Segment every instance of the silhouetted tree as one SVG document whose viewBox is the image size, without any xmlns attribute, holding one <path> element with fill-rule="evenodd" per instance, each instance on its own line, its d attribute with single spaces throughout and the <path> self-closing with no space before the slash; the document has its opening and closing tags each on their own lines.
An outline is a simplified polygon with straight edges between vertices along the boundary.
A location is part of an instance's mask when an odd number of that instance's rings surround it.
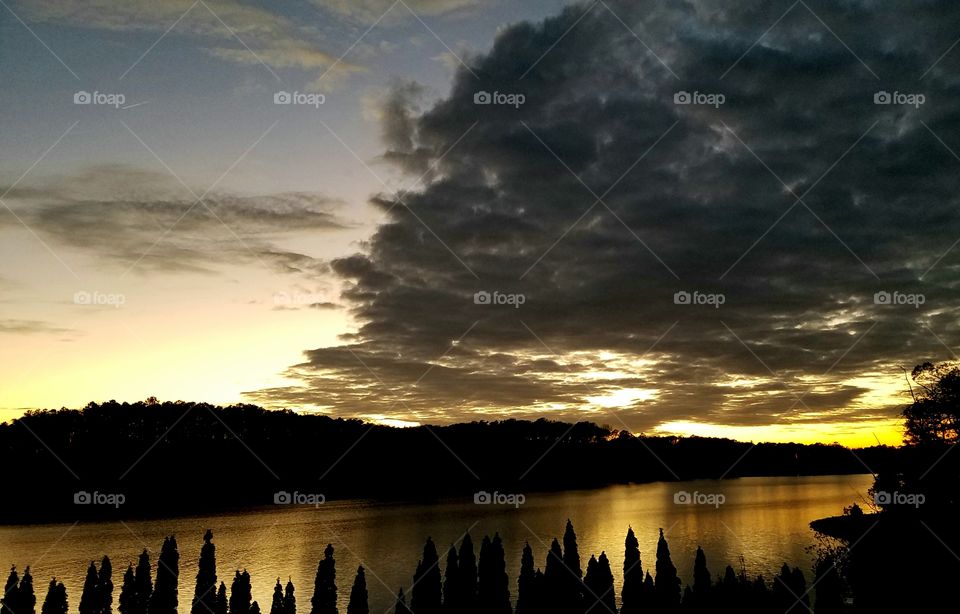
<svg viewBox="0 0 960 614">
<path fill-rule="evenodd" d="M 833 561 L 827 560 L 822 560 L 817 563 L 815 584 L 816 588 L 816 596 L 814 610 L 816 614 L 838 614 L 844 610 L 841 578 Z"/>
<path fill-rule="evenodd" d="M 623 568 L 623 585 L 621 591 L 621 614 L 641 614 L 641 595 L 643 588 L 643 571 L 641 567 L 641 559 L 638 541 L 631 527 L 629 527 L 625 540 L 625 548 Z"/>
<path fill-rule="evenodd" d="M 347 614 L 369 614 L 368 594 L 363 566 L 359 566 L 356 575 L 351 591 L 347 610 Z"/>
<path fill-rule="evenodd" d="M 149 614 L 177 614 L 178 600 L 179 554 L 175 537 L 171 536 L 164 540 L 158 560 L 155 586 L 150 598 L 148 608 Z"/>
<path fill-rule="evenodd" d="M 423 555 L 418 564 L 413 580 L 410 608 L 417 614 L 441 614 L 442 594 L 442 585 L 438 554 L 434 542 L 428 537 L 423 550 Z"/>
<path fill-rule="evenodd" d="M 253 601 L 251 604 L 250 609 L 250 614 L 261 614 L 260 606 L 259 605 L 257 601 Z"/>
<path fill-rule="evenodd" d="M 458 579 L 459 589 L 456 603 L 461 605 L 465 614 L 476 611 L 478 571 L 475 551 L 471 536 L 468 532 L 462 540 L 458 554 Z"/>
<path fill-rule="evenodd" d="M 252 588 L 249 574 L 244 568 L 243 572 L 237 570 L 230 590 L 229 607 L 230 614 L 250 614 L 252 595 Z"/>
<path fill-rule="evenodd" d="M 576 535 L 571 520 L 568 518 L 563 537 L 563 562 L 568 571 L 564 577 L 566 589 L 563 593 L 567 611 L 578 613 L 583 611 L 584 591 L 582 582 L 583 574 L 578 548 Z"/>
<path fill-rule="evenodd" d="M 328 544 L 324 550 L 324 557 L 319 561 L 315 581 L 314 595 L 311 599 L 311 614 L 337 614 L 337 594 L 335 561 L 333 544 Z"/>
<path fill-rule="evenodd" d="M 95 563 L 91 561 L 88 568 L 79 603 L 79 614 L 98 614 L 98 611 L 100 602 L 98 594 L 99 586 L 99 578 Z"/>
<path fill-rule="evenodd" d="M 113 591 L 112 572 L 112 565 L 108 556 L 105 555 L 102 560 L 98 576 L 97 598 L 98 604 L 97 610 L 98 614 L 112 614 Z"/>
<path fill-rule="evenodd" d="M 227 590 L 224 582 L 221 580 L 217 593 L 215 609 L 215 614 L 228 614 L 228 605 Z"/>
<path fill-rule="evenodd" d="M 48 590 L 41 609 L 41 614 L 67 614 L 68 609 L 67 594 L 65 586 L 54 578 L 49 582 Z"/>
<path fill-rule="evenodd" d="M 645 576 L 640 597 L 640 603 L 641 605 L 639 611 L 643 612 L 647 612 L 656 608 L 657 598 L 654 581 L 648 569 Z"/>
<path fill-rule="evenodd" d="M 412 614 L 406 603 L 406 598 L 403 590 L 401 586 L 398 593 L 397 600 L 394 610 L 394 614 Z"/>
<path fill-rule="evenodd" d="M 153 589 L 153 585 L 151 577 L 151 566 L 148 553 L 145 548 L 139 556 L 137 565 L 134 576 L 135 588 L 135 598 L 133 605 L 132 614 L 147 614 L 148 605 L 151 599 Z"/>
<path fill-rule="evenodd" d="M 674 565 L 672 562 L 668 545 L 661 527 L 658 541 L 655 567 L 656 571 L 655 586 L 657 602 L 660 610 L 664 612 L 671 612 L 676 611 L 680 603 L 681 591 L 681 584 Z"/>
<path fill-rule="evenodd" d="M 195 592 L 191 608 L 191 614 L 215 614 L 217 582 L 215 546 L 212 542 L 213 532 L 208 528 L 203 537 L 203 544 L 201 548 L 196 579 Z"/>
<path fill-rule="evenodd" d="M 296 606 L 295 589 L 291 579 L 288 578 L 288 583 L 286 584 L 283 602 L 283 614 L 296 614 Z"/>
<path fill-rule="evenodd" d="M 784 563 L 779 574 L 775 578 L 773 584 L 773 595 L 774 607 L 781 611 L 790 610 L 799 605 L 801 610 L 809 610 L 809 597 L 806 593 L 805 580 L 802 573 L 798 568 L 790 569 L 788 565 Z"/>
<path fill-rule="evenodd" d="M 585 601 L 586 611 L 592 612 L 596 611 L 600 614 L 616 614 L 616 609 L 614 587 L 614 580 L 609 561 L 603 551 L 598 559 L 592 555 L 588 563 L 587 570 L 584 582 L 586 588 L 585 595 Z"/>
<path fill-rule="evenodd" d="M 515 614 L 534 614 L 538 611 L 539 605 L 537 602 L 536 587 L 536 572 L 534 566 L 534 560 L 532 550 L 528 542 L 523 549 L 521 557 L 521 565 L 518 577 L 518 588 Z"/>
<path fill-rule="evenodd" d="M 16 604 L 19 579 L 19 575 L 16 570 L 16 566 L 12 566 L 5 585 L 3 595 L 0 599 L 0 613 L 5 614 L 14 614 L 15 602 Z"/>
<path fill-rule="evenodd" d="M 567 578 L 565 577 L 568 573 L 564 567 L 562 550 L 558 540 L 554 538 L 547 554 L 544 573 L 544 609 L 548 612 L 555 613 L 567 612 L 572 604 L 565 603 L 565 586 L 567 586 Z"/>
<path fill-rule="evenodd" d="M 692 600 L 690 605 L 697 611 L 706 609 L 710 598 L 711 582 L 711 575 L 707 567 L 705 554 L 701 547 L 698 545 L 696 553 L 693 571 Z M 731 573 L 733 569 L 728 567 Z"/>
<path fill-rule="evenodd" d="M 135 614 L 137 601 L 135 577 L 132 565 L 129 565 L 123 576 L 123 580 L 118 601 L 118 608 L 119 614 Z"/>
<path fill-rule="evenodd" d="M 460 582 L 458 557 L 455 545 L 451 545 L 447 553 L 446 561 L 443 580 L 443 610 L 445 614 L 458 614 L 462 608 L 459 598 L 459 586 Z"/>
<path fill-rule="evenodd" d="M 27 566 L 19 583 L 16 595 L 16 602 L 15 611 L 19 614 L 35 614 L 36 608 L 36 598 L 33 585 L 33 580 L 29 566 Z"/>
<path fill-rule="evenodd" d="M 478 602 L 480 611 L 486 614 L 509 614 L 511 610 L 509 588 L 509 580 L 505 570 L 505 554 L 499 534 L 495 532 L 494 539 L 484 537 L 481 548 L 478 570 Z M 413 608 L 414 612 L 419 612 L 414 604 Z"/>
<path fill-rule="evenodd" d="M 279 578 L 278 576 L 273 593 L 270 614 L 283 614 L 283 598 L 284 600 L 283 589 Z"/>
</svg>

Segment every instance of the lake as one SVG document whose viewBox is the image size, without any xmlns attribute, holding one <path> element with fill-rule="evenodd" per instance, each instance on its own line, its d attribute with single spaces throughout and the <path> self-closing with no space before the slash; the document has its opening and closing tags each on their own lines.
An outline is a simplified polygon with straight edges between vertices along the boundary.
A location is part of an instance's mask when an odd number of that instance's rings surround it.
<svg viewBox="0 0 960 614">
<path fill-rule="evenodd" d="M 447 548 L 469 530 L 478 549 L 482 536 L 498 530 L 504 541 L 511 591 L 514 598 L 520 554 L 526 541 L 533 548 L 537 565 L 542 568 L 550 541 L 562 535 L 567 517 L 573 520 L 584 570 L 591 553 L 608 552 L 619 596 L 626 528 L 632 525 L 640 543 L 643 570 L 653 569 L 659 527 L 665 530 L 674 562 L 685 586 L 691 579 L 696 546 L 704 547 L 710 572 L 716 577 L 728 563 L 738 568 L 741 554 L 750 577 L 762 573 L 769 581 L 783 562 L 800 567 L 810 583 L 811 556 L 804 550 L 815 542 L 808 524 L 814 519 L 839 514 L 844 506 L 863 501 L 872 482 L 871 475 L 747 478 L 613 486 L 595 490 L 525 494 L 523 505 L 475 504 L 473 498 L 423 503 L 388 504 L 357 500 L 331 501 L 316 507 L 283 506 L 224 514 L 156 520 L 0 527 L 0 565 L 31 566 L 40 606 L 50 577 L 55 576 L 67 586 L 71 613 L 76 611 L 88 563 L 107 554 L 112 560 L 115 609 L 124 571 L 144 547 L 150 551 L 155 575 L 156 559 L 164 535 L 176 534 L 180 553 L 180 613 L 189 613 L 203 532 L 211 527 L 217 549 L 218 577 L 229 584 L 235 569 L 246 568 L 252 576 L 253 596 L 267 613 L 276 577 L 294 580 L 300 612 L 308 613 L 317 563 L 327 542 L 335 546 L 341 612 L 345 612 L 350 589 L 358 563 L 366 567 L 371 613 L 387 612 L 400 585 L 408 588 L 427 535 L 435 540 L 443 562 Z"/>
</svg>

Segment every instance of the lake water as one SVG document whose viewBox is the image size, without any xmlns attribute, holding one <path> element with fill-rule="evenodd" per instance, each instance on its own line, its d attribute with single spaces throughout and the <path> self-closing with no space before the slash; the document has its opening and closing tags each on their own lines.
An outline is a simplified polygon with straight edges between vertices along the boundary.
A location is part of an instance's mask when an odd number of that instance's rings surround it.
<svg viewBox="0 0 960 614">
<path fill-rule="evenodd" d="M 528 492 L 523 506 L 477 505 L 471 499 L 412 504 L 384 504 L 365 501 L 330 501 L 318 507 L 282 507 L 208 516 L 138 521 L 0 527 L 0 565 L 31 566 L 38 593 L 38 611 L 51 576 L 55 576 L 67 586 L 71 612 L 76 612 L 86 568 L 91 559 L 109 555 L 114 566 L 115 608 L 124 571 L 144 547 L 149 550 L 154 567 L 164 535 L 176 534 L 180 552 L 180 613 L 189 613 L 202 536 L 206 528 L 214 529 L 219 578 L 229 583 L 235 569 L 246 568 L 252 576 L 253 598 L 268 612 L 275 578 L 293 579 L 301 612 L 308 613 L 317 563 L 327 542 L 336 548 L 340 611 L 344 613 L 357 564 L 365 565 L 372 613 L 387 612 L 399 586 L 409 587 L 426 536 L 433 537 L 444 561 L 446 549 L 469 529 L 478 550 L 481 536 L 499 531 L 504 540 L 511 591 L 514 598 L 521 550 L 528 541 L 541 568 L 552 537 L 561 537 L 567 517 L 574 521 L 584 570 L 590 554 L 606 551 L 613 568 L 619 596 L 626 528 L 631 525 L 639 538 L 643 569 L 653 569 L 658 529 L 664 527 L 674 561 L 685 585 L 691 578 L 696 545 L 704 547 L 709 568 L 715 577 L 730 563 L 737 569 L 742 554 L 749 575 L 763 574 L 769 581 L 783 562 L 800 567 L 810 581 L 811 557 L 804 549 L 815 542 L 808 522 L 821 517 L 839 514 L 843 507 L 863 500 L 873 480 L 869 475 L 838 476 L 757 478 L 614 486 L 596 490 L 541 494 Z M 696 493 L 699 504 L 676 504 L 677 492 Z M 724 495 L 723 504 L 716 504 L 716 494 Z"/>
</svg>

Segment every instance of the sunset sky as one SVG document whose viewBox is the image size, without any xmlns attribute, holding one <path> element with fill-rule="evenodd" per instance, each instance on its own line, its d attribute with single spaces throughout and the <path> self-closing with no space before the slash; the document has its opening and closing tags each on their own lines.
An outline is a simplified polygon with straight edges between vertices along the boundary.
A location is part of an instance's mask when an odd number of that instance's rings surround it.
<svg viewBox="0 0 960 614">
<path fill-rule="evenodd" d="M 909 398 L 903 370 L 925 360 L 951 360 L 960 336 L 956 298 L 960 268 L 960 48 L 960 7 L 946 1 L 884 6 L 872 1 L 816 2 L 405 0 L 305 0 L 297 2 L 236 2 L 224 0 L 0 0 L 0 420 L 32 408 L 81 407 L 91 400 L 175 399 L 254 403 L 404 425 L 512 417 L 594 421 L 637 432 L 727 436 L 747 440 L 898 444 L 900 411 Z"/>
</svg>

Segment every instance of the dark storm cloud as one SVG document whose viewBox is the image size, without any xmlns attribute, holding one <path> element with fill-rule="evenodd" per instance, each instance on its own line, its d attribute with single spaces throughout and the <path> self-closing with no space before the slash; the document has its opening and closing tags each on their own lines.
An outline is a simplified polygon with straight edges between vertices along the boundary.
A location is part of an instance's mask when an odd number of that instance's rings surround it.
<svg viewBox="0 0 960 614">
<path fill-rule="evenodd" d="M 851 1 L 795 3 L 758 3 L 663 2 L 576 5 L 539 24 L 521 23 L 503 30 L 489 54 L 469 60 L 475 74 L 460 70 L 448 97 L 413 118 L 415 86 L 401 86 L 385 113 L 386 157 L 417 176 L 432 164 L 435 176 L 422 191 L 372 201 L 390 214 L 363 252 L 331 265 L 349 283 L 343 297 L 361 325 L 342 347 L 313 349 L 290 371 L 303 385 L 255 393 L 261 401 L 326 404 L 343 411 L 454 420 L 485 411 L 519 410 L 565 417 L 588 398 L 623 388 L 655 389 L 657 394 L 614 415 L 636 430 L 679 419 L 746 425 L 844 421 L 894 415 L 894 406 L 851 409 L 871 388 L 862 378 L 889 376 L 923 359 L 951 357 L 943 345 L 958 341 L 956 296 L 960 249 L 945 254 L 960 235 L 958 135 L 959 51 L 939 59 L 960 31 L 960 6 L 942 1 L 906 6 Z M 475 291 L 524 294 L 523 306 L 474 304 Z M 924 295 L 922 306 L 874 304 L 877 291 Z M 722 306 L 674 304 L 678 291 L 724 295 Z M 474 104 L 479 91 L 524 95 L 522 106 Z M 875 104 L 877 92 L 924 95 L 923 105 Z M 723 104 L 675 104 L 677 92 L 702 95 L 723 94 Z M 592 371 L 627 371 L 611 379 L 578 377 Z"/>
<path fill-rule="evenodd" d="M 240 196 L 217 192 L 205 195 L 202 202 L 165 175 L 119 165 L 92 168 L 76 176 L 55 178 L 31 186 L 17 187 L 10 191 L 6 199 L 18 207 L 20 217 L 28 226 L 52 242 L 89 252 L 125 270 L 136 265 L 137 270 L 210 272 L 226 264 L 241 262 L 259 264 L 280 272 L 317 275 L 328 271 L 328 265 L 308 255 L 284 250 L 275 245 L 278 239 L 296 233 L 341 230 L 350 227 L 336 211 L 342 204 L 322 195 L 309 193 L 287 193 L 258 196 Z M 11 215 L 4 222 L 15 223 Z"/>
</svg>

